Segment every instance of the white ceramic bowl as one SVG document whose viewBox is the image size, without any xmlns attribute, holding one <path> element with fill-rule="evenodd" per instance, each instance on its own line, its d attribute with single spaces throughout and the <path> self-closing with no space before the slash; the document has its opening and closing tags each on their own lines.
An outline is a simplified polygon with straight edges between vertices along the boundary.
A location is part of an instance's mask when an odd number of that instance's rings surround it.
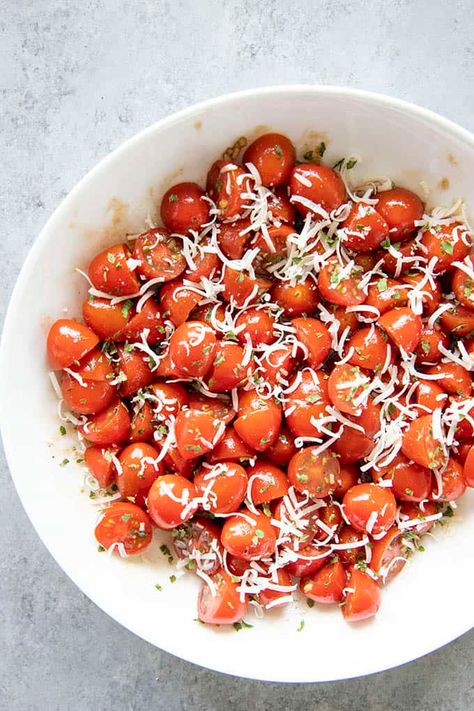
<svg viewBox="0 0 474 711">
<path fill-rule="evenodd" d="M 256 626 L 250 630 L 215 629 L 195 623 L 198 582 L 190 575 L 172 585 L 167 578 L 173 571 L 157 548 L 144 560 L 122 560 L 99 554 L 92 534 L 97 511 L 81 490 L 82 472 L 74 461 L 61 469 L 59 462 L 70 455 L 73 438 L 59 436 L 55 397 L 48 381 L 44 342 L 48 327 L 67 307 L 69 316 L 79 316 L 86 285 L 73 269 L 85 265 L 98 250 L 141 227 L 148 210 L 171 183 L 185 179 L 203 182 L 209 164 L 241 135 L 254 135 L 269 128 L 288 134 L 301 149 L 326 141 L 329 164 L 351 152 L 364 157 L 356 169 L 361 177 L 388 175 L 402 185 L 421 191 L 420 181 L 430 188 L 429 202 L 441 205 L 460 195 L 474 208 L 474 138 L 470 133 L 435 114 L 397 100 L 353 90 L 324 87 L 297 86 L 257 89 L 210 100 L 161 121 L 125 143 L 90 172 L 74 189 L 49 220 L 30 253 L 15 287 L 5 325 L 0 360 L 3 437 L 11 472 L 24 507 L 42 539 L 61 567 L 98 606 L 127 628 L 162 649 L 211 669 L 251 678 L 295 682 L 341 679 L 383 670 L 421 656 L 456 638 L 473 626 L 474 610 L 471 599 L 474 586 L 474 498 L 471 491 L 462 501 L 460 519 L 441 531 L 438 542 L 429 540 L 426 553 L 418 555 L 383 592 L 383 604 L 376 619 L 367 624 L 347 625 L 339 611 L 302 607 L 283 612 L 275 611 L 262 621 L 246 618 Z M 302 616 L 306 619 L 304 629 L 297 632 Z M 162 584 L 163 592 L 155 590 L 155 582 Z"/>
</svg>

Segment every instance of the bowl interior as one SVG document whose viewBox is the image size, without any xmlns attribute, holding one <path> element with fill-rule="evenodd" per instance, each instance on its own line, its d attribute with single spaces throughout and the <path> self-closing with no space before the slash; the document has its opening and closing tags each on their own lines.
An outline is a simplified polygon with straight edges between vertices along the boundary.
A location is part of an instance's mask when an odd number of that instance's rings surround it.
<svg viewBox="0 0 474 711">
<path fill-rule="evenodd" d="M 12 474 L 25 509 L 51 553 L 76 584 L 112 617 L 148 641 L 183 658 L 214 669 L 243 676 L 278 681 L 317 681 L 350 677 L 385 669 L 433 650 L 472 627 L 474 615 L 467 591 L 474 586 L 474 568 L 465 562 L 474 544 L 474 493 L 466 495 L 453 522 L 435 534 L 439 541 L 428 540 L 426 547 L 384 591 L 382 608 L 374 622 L 350 627 L 337 610 L 309 609 L 303 602 L 286 611 L 273 611 L 262 622 L 249 613 L 247 619 L 255 627 L 238 633 L 232 629 L 211 629 L 195 622 L 198 582 L 188 575 L 171 584 L 168 576 L 174 572 L 156 545 L 145 559 L 124 561 L 99 554 L 92 533 L 98 511 L 82 492 L 82 471 L 72 451 L 74 436 L 60 436 L 56 411 L 56 399 L 48 381 L 44 342 L 50 322 L 64 314 L 79 316 L 87 286 L 74 267 L 86 267 L 91 257 L 101 248 L 141 229 L 148 211 L 155 209 L 162 192 L 175 182 L 186 179 L 204 182 L 208 165 L 241 135 L 251 137 L 272 128 L 291 136 L 301 153 L 325 142 L 328 165 L 351 153 L 361 157 L 353 173 L 362 179 L 385 176 L 422 194 L 428 190 L 428 205 L 449 204 L 454 197 L 462 197 L 474 207 L 474 143 L 465 132 L 431 114 L 385 98 L 341 90 L 296 87 L 254 91 L 213 100 L 158 123 L 121 147 L 82 180 L 52 216 L 28 257 L 14 293 L 5 326 L 0 368 L 3 435 Z M 461 593 L 452 605 L 453 585 Z M 297 633 L 301 618 L 305 619 L 304 629 Z"/>
</svg>

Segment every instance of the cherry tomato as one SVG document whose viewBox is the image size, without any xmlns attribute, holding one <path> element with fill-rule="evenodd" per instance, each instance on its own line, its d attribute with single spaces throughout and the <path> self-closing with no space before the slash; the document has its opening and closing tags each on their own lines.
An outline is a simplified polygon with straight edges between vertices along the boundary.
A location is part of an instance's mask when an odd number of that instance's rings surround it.
<svg viewBox="0 0 474 711">
<path fill-rule="evenodd" d="M 276 440 L 266 452 L 266 457 L 275 465 L 279 467 L 286 467 L 293 456 L 297 451 L 293 437 L 289 430 L 283 425 L 281 428 Z"/>
<path fill-rule="evenodd" d="M 107 550 L 114 545 L 114 553 L 119 553 L 121 545 L 126 555 L 133 555 L 141 553 L 148 548 L 151 543 L 153 534 L 151 522 L 147 514 L 135 504 L 126 502 L 112 503 L 105 511 L 95 530 L 95 537 L 99 544 Z"/>
<path fill-rule="evenodd" d="M 420 535 L 422 535 L 427 532 L 436 524 L 436 520 L 428 521 L 424 520 L 428 517 L 439 513 L 438 508 L 436 503 L 432 501 L 428 501 L 423 503 L 423 509 L 417 504 L 409 502 L 402 502 L 400 509 L 400 518 L 403 522 L 408 520 L 412 521 L 416 520 L 420 522 L 411 527 L 407 530 L 414 531 Z"/>
<path fill-rule="evenodd" d="M 276 336 L 274 332 L 275 320 L 270 312 L 262 308 L 252 307 L 244 311 L 237 317 L 236 324 L 236 328 L 238 331 L 238 338 L 240 343 L 245 346 L 249 337 L 253 347 L 265 344 L 271 344 L 276 340 Z"/>
<path fill-rule="evenodd" d="M 188 321 L 178 327 L 171 337 L 169 347 L 170 358 L 175 364 L 179 372 L 186 376 L 198 378 L 205 376 L 212 366 L 216 350 L 217 342 L 213 329 L 199 321 Z"/>
<path fill-rule="evenodd" d="M 437 362 L 443 358 L 438 346 L 442 345 L 447 350 L 449 346 L 449 338 L 437 328 L 432 329 L 425 327 L 422 332 L 421 339 L 416 351 L 417 361 L 421 363 L 432 364 Z"/>
<path fill-rule="evenodd" d="M 302 318 L 294 318 L 291 322 L 296 331 L 296 338 L 304 347 L 304 357 L 310 367 L 316 369 L 320 367 L 330 353 L 331 347 L 331 337 L 327 328 L 321 321 L 313 318 Z"/>
<path fill-rule="evenodd" d="M 393 525 L 397 511 L 397 504 L 391 491 L 372 483 L 362 483 L 354 486 L 344 495 L 343 502 L 345 514 L 354 529 L 376 535 L 389 529 Z"/>
<path fill-rule="evenodd" d="M 376 209 L 388 224 L 390 236 L 393 240 L 404 240 L 413 235 L 417 228 L 414 223 L 422 218 L 424 207 L 422 202 L 418 196 L 413 192 L 403 188 L 398 187 L 384 191 L 379 194 Z"/>
<path fill-rule="evenodd" d="M 115 480 L 117 473 L 111 455 L 116 455 L 119 447 L 113 446 L 106 448 L 94 445 L 85 448 L 84 457 L 84 461 L 91 474 L 97 481 L 102 488 L 108 488 Z"/>
<path fill-rule="evenodd" d="M 438 307 L 441 301 L 441 287 L 438 281 L 436 281 L 434 287 L 430 280 L 426 280 L 424 273 L 416 274 L 410 274 L 410 273 L 403 276 L 403 282 L 414 288 L 421 284 L 422 295 L 423 313 L 428 316 L 432 314 Z"/>
<path fill-rule="evenodd" d="M 345 464 L 355 462 L 362 459 L 372 451 L 374 444 L 374 437 L 380 427 L 380 406 L 375 404 L 369 399 L 367 404 L 358 415 L 347 415 L 347 419 L 363 429 L 363 432 L 346 425 L 340 433 L 338 439 L 334 442 L 333 447 L 341 462 Z"/>
<path fill-rule="evenodd" d="M 362 404 L 361 400 L 370 381 L 367 376 L 361 368 L 348 364 L 344 364 L 335 366 L 329 377 L 328 384 L 328 394 L 332 403 L 342 412 L 354 415 L 360 411 Z"/>
<path fill-rule="evenodd" d="M 295 286 L 291 286 L 289 282 L 278 282 L 271 288 L 272 301 L 274 301 L 284 309 L 285 315 L 292 317 L 300 316 L 305 313 L 310 314 L 315 311 L 319 303 L 319 296 L 316 286 L 312 280 L 309 278 Z"/>
<path fill-rule="evenodd" d="M 99 339 L 91 329 L 74 320 L 66 319 L 60 319 L 55 322 L 50 329 L 47 338 L 47 350 L 49 362 L 54 371 L 69 367 L 79 361 L 97 345 Z"/>
<path fill-rule="evenodd" d="M 123 402 L 119 400 L 115 400 L 104 410 L 89 419 L 87 423 L 78 428 L 78 431 L 89 441 L 97 445 L 106 446 L 114 444 L 118 444 L 128 439 L 130 428 L 130 417 L 127 408 Z"/>
<path fill-rule="evenodd" d="M 437 225 L 429 229 L 424 230 L 421 240 L 421 244 L 428 262 L 433 258 L 437 260 L 433 270 L 439 273 L 451 268 L 452 263 L 456 261 L 461 261 L 470 253 L 470 244 L 472 237 L 465 226 L 462 223 L 456 222 L 445 225 Z"/>
<path fill-rule="evenodd" d="M 158 451 L 151 445 L 144 443 L 134 443 L 124 448 L 118 457 L 121 467 L 118 471 L 117 483 L 120 492 L 123 498 L 132 497 L 136 495 L 139 491 L 144 489 L 148 490 L 155 479 L 160 475 L 164 474 L 164 466 L 162 462 L 157 461 L 158 455 Z"/>
<path fill-rule="evenodd" d="M 474 446 L 471 446 L 467 454 L 464 464 L 464 479 L 466 483 L 469 487 L 474 487 Z"/>
<path fill-rule="evenodd" d="M 310 599 L 322 604 L 335 604 L 341 602 L 343 598 L 343 591 L 346 586 L 346 573 L 342 564 L 336 557 L 335 559 L 329 562 L 319 570 L 307 577 L 302 578 L 300 582 L 300 589 L 303 594 Z"/>
<path fill-rule="evenodd" d="M 446 467 L 442 473 L 442 492 L 439 498 L 436 495 L 436 499 L 442 501 L 453 501 L 459 498 L 464 494 L 466 487 L 466 482 L 463 473 L 463 467 L 455 459 L 450 458 Z M 435 491 L 437 488 L 435 485 Z"/>
<path fill-rule="evenodd" d="M 291 600 L 291 592 L 295 587 L 292 583 L 289 573 L 284 569 L 278 569 L 274 575 L 268 577 L 268 587 L 261 591 L 257 596 L 258 601 L 264 608 L 268 609 L 280 606 L 289 603 Z M 277 589 L 273 589 L 273 586 L 280 588 L 284 587 L 288 590 Z"/>
<path fill-rule="evenodd" d="M 152 439 L 154 431 L 154 414 L 151 406 L 148 401 L 144 401 L 139 410 L 133 412 L 131 420 L 130 431 L 129 438 L 131 442 L 145 442 Z"/>
<path fill-rule="evenodd" d="M 224 270 L 224 280 L 223 278 L 224 290 L 221 294 L 225 300 L 237 307 L 242 307 L 247 306 L 257 301 L 261 294 L 265 292 L 270 286 L 270 282 L 262 279 L 254 279 L 244 272 L 230 269 L 227 266 Z"/>
<path fill-rule="evenodd" d="M 219 224 L 218 240 L 219 246 L 225 256 L 231 260 L 238 260 L 242 258 L 246 249 L 247 244 L 254 233 L 248 229 L 251 224 L 250 219 L 244 218 L 231 222 L 223 222 Z"/>
<path fill-rule="evenodd" d="M 149 358 L 140 351 L 136 350 L 125 345 L 117 347 L 119 361 L 118 366 L 118 376 L 125 378 L 120 384 L 120 392 L 122 397 L 129 398 L 141 389 L 147 387 L 154 379 L 154 373 L 150 370 Z"/>
<path fill-rule="evenodd" d="M 357 483 L 359 474 L 355 465 L 350 463 L 341 463 L 339 476 L 340 478 L 340 484 L 338 485 L 333 493 L 334 498 L 340 501 L 348 490 Z"/>
<path fill-rule="evenodd" d="M 252 248 L 258 248 L 259 252 L 255 259 L 254 266 L 259 270 L 265 270 L 282 261 L 286 261 L 288 252 L 288 242 L 290 237 L 295 235 L 294 227 L 284 224 L 280 226 L 268 227 L 264 236 L 262 231 L 257 234 L 251 245 Z"/>
<path fill-rule="evenodd" d="M 211 413 L 213 417 L 221 421 L 225 424 L 229 424 L 233 420 L 236 415 L 228 399 L 206 397 L 197 393 L 191 393 L 189 399 L 189 405 L 190 409 Z"/>
<path fill-rule="evenodd" d="M 226 519 L 222 530 L 221 541 L 225 549 L 233 555 L 246 560 L 257 560 L 272 555 L 276 545 L 276 533 L 267 516 L 263 514 L 255 514 L 246 509 L 242 510 Z"/>
<path fill-rule="evenodd" d="M 432 487 L 432 474 L 430 470 L 410 462 L 403 457 L 399 457 L 390 470 L 389 477 L 392 481 L 392 492 L 399 501 L 404 501 L 419 502 L 428 498 Z"/>
<path fill-rule="evenodd" d="M 426 369 L 427 374 L 433 374 L 442 375 L 444 376 L 435 382 L 446 391 L 455 395 L 469 397 L 472 391 L 472 376 L 464 367 L 456 363 L 450 362 L 443 362 Z"/>
<path fill-rule="evenodd" d="M 175 432 L 177 447 L 180 454 L 184 459 L 194 459 L 203 455 L 212 450 L 222 436 L 224 431 L 221 423 L 211 413 L 195 410 L 181 410 L 178 414 L 175 421 Z"/>
<path fill-rule="evenodd" d="M 255 390 L 241 392 L 239 396 L 239 405 L 238 416 L 234 423 L 234 428 L 241 439 L 250 447 L 259 452 L 267 450 L 275 441 L 279 432 L 282 420 L 281 406 L 272 399 L 262 399 Z"/>
<path fill-rule="evenodd" d="M 209 468 L 202 468 L 194 477 L 194 484 L 198 493 L 206 499 L 205 508 L 214 513 L 232 513 L 237 511 L 245 498 L 247 490 L 248 479 L 244 468 L 238 464 L 231 462 L 221 462 Z"/>
<path fill-rule="evenodd" d="M 312 575 L 322 568 L 329 560 L 330 549 L 326 547 L 318 545 L 312 543 L 308 543 L 300 546 L 294 553 L 297 557 L 285 566 L 285 570 L 292 576 L 299 577 Z"/>
<path fill-rule="evenodd" d="M 238 216 L 242 211 L 247 201 L 242 195 L 250 191 L 249 179 L 245 178 L 246 173 L 243 169 L 231 163 L 222 160 L 218 160 L 211 167 L 207 177 L 206 190 L 210 197 L 216 204 L 221 219 L 229 220 Z"/>
<path fill-rule="evenodd" d="M 153 408 L 156 419 L 165 421 L 171 417 L 176 417 L 179 411 L 189 403 L 189 396 L 187 391 L 183 385 L 179 383 L 170 383 L 156 382 L 151 385 L 150 390 L 151 397 L 150 400 L 153 404 Z"/>
<path fill-rule="evenodd" d="M 342 239 L 344 244 L 350 249 L 357 252 L 365 252 L 376 249 L 389 236 L 389 226 L 386 220 L 372 206 L 359 202 L 354 204 L 350 211 L 348 216 L 342 224 L 343 235 Z"/>
<path fill-rule="evenodd" d="M 432 415 L 425 415 L 412 421 L 404 432 L 402 442 L 402 452 L 408 459 L 413 461 L 423 467 L 431 469 L 441 467 L 445 461 L 445 457 L 439 441 L 433 436 L 433 424 Z"/>
<path fill-rule="evenodd" d="M 243 618 L 247 610 L 247 601 L 242 602 L 238 590 L 238 586 L 225 571 L 221 569 L 210 577 L 213 586 L 212 591 L 207 583 L 203 583 L 198 599 L 198 617 L 200 621 L 209 624 L 232 624 L 237 622 Z"/>
<path fill-rule="evenodd" d="M 206 518 L 196 517 L 172 530 L 173 540 L 173 546 L 177 556 L 181 559 L 190 559 L 194 561 L 197 569 L 202 571 L 209 575 L 213 575 L 220 569 L 220 561 L 219 554 L 221 554 L 222 547 L 220 543 L 220 528 L 213 522 Z"/>
<path fill-rule="evenodd" d="M 350 361 L 352 365 L 356 366 L 377 372 L 384 364 L 388 358 L 389 363 L 393 362 L 392 353 L 388 354 L 388 349 L 387 336 L 377 328 L 369 327 L 359 329 L 348 341 L 346 350 L 354 349 Z"/>
<path fill-rule="evenodd" d="M 314 378 L 310 370 L 305 369 L 299 372 L 292 380 L 289 387 L 290 391 L 286 396 L 285 411 L 285 417 L 287 425 L 294 436 L 301 437 L 317 436 L 319 432 L 318 421 L 327 415 L 327 407 L 331 405 L 327 392 L 327 385 L 323 375 L 318 372 Z"/>
<path fill-rule="evenodd" d="M 94 287 L 98 290 L 116 296 L 121 296 L 136 294 L 141 286 L 136 271 L 131 269 L 128 265 L 127 260 L 130 260 L 131 256 L 130 250 L 126 244 L 118 244 L 112 246 L 96 255 L 89 265 L 88 270 L 89 277 Z"/>
<path fill-rule="evenodd" d="M 217 345 L 214 361 L 212 368 L 208 375 L 208 388 L 213 392 L 228 392 L 234 388 L 238 388 L 244 385 L 253 370 L 253 366 L 252 362 L 245 363 L 245 351 L 240 345 L 230 342 L 222 342 Z"/>
<path fill-rule="evenodd" d="M 116 395 L 116 389 L 106 381 L 101 382 L 81 379 L 80 382 L 68 373 L 65 373 L 62 378 L 61 387 L 62 396 L 67 407 L 74 412 L 85 415 L 97 413 L 105 409 L 112 401 Z"/>
<path fill-rule="evenodd" d="M 148 332 L 146 335 L 146 342 L 151 346 L 161 342 L 165 336 L 165 331 L 163 318 L 159 306 L 153 298 L 149 298 L 145 302 L 140 312 L 135 312 L 131 317 L 129 321 L 122 331 L 119 340 L 138 341 L 142 340 L 142 332 L 145 336 L 145 328 Z M 126 302 L 122 307 L 123 309 L 130 302 Z"/>
<path fill-rule="evenodd" d="M 348 274 L 343 269 L 337 258 L 331 258 L 327 263 L 320 271 L 317 284 L 322 297 L 331 303 L 341 306 L 356 306 L 361 304 L 365 301 L 366 297 L 364 293 L 359 287 L 360 278 L 362 277 L 361 271 L 355 268 Z"/>
<path fill-rule="evenodd" d="M 295 361 L 292 355 L 292 348 L 283 344 L 260 357 L 260 364 L 257 371 L 266 381 L 272 385 L 286 380 L 291 373 L 295 365 Z"/>
<path fill-rule="evenodd" d="M 319 211 L 305 203 L 307 201 L 314 203 L 325 211 L 330 212 L 341 206 L 346 198 L 346 190 L 340 175 L 334 170 L 326 166 L 313 163 L 303 163 L 293 168 L 289 181 L 290 194 L 297 209 L 301 214 L 305 215 L 309 212 L 318 215 Z M 304 202 L 299 202 L 302 197 Z"/>
<path fill-rule="evenodd" d="M 345 597 L 345 603 L 342 609 L 343 615 L 346 620 L 353 622 L 364 620 L 374 616 L 377 612 L 381 603 L 381 591 L 376 581 L 366 573 L 354 567 L 349 573 L 348 581 L 346 586 L 348 590 Z"/>
<path fill-rule="evenodd" d="M 332 531 L 331 535 L 338 531 L 341 525 L 343 520 L 340 507 L 329 500 L 324 507 L 317 510 L 318 517 L 315 523 L 315 539 L 324 543 L 328 538 L 328 529 Z M 320 524 L 324 526 L 323 528 Z"/>
<path fill-rule="evenodd" d="M 227 427 L 222 438 L 213 450 L 209 454 L 207 458 L 209 463 L 214 463 L 220 461 L 244 461 L 254 457 L 254 452 L 240 438 L 233 427 Z"/>
<path fill-rule="evenodd" d="M 308 447 L 299 451 L 291 460 L 288 467 L 288 478 L 290 483 L 298 491 L 302 493 L 308 492 L 310 496 L 318 499 L 325 498 L 333 492 L 340 482 L 339 475 L 340 466 L 338 461 L 334 454 L 328 450 L 318 453 L 318 447 Z"/>
<path fill-rule="evenodd" d="M 466 272 L 458 268 L 454 270 L 452 281 L 452 289 L 458 301 L 464 306 L 468 308 L 474 308 L 474 281 Z M 467 269 L 472 270 L 474 266 L 474 255 L 468 255 L 464 260 Z"/>
<path fill-rule="evenodd" d="M 364 532 L 355 530 L 350 526 L 343 526 L 338 535 L 340 545 L 349 547 L 337 549 L 337 553 L 340 559 L 346 564 L 354 564 L 364 559 L 366 555 L 365 546 L 356 545 L 364 538 Z"/>
<path fill-rule="evenodd" d="M 267 133 L 254 140 L 246 149 L 243 156 L 243 164 L 251 163 L 257 168 L 263 185 L 270 187 L 280 186 L 287 182 L 296 160 L 296 152 L 292 143 L 286 136 L 276 133 Z"/>
<path fill-rule="evenodd" d="M 280 187 L 275 189 L 271 196 L 268 197 L 267 204 L 268 210 L 272 218 L 275 223 L 285 223 L 293 226 L 295 219 L 295 209 L 290 201 L 285 188 Z"/>
<path fill-rule="evenodd" d="M 219 257 L 211 243 L 209 237 L 204 237 L 199 244 L 202 249 L 193 259 L 194 267 L 188 266 L 183 274 L 183 279 L 196 283 L 200 283 L 203 278 L 207 279 L 211 279 L 219 272 L 221 264 Z"/>
<path fill-rule="evenodd" d="M 192 230 L 199 232 L 205 223 L 209 222 L 209 203 L 203 198 L 204 194 L 202 190 L 196 183 L 188 182 L 184 182 L 173 186 L 165 193 L 162 199 L 160 212 L 163 223 L 170 232 L 176 232 L 182 234 L 186 234 Z"/>
<path fill-rule="evenodd" d="M 164 228 L 154 228 L 140 235 L 134 242 L 133 257 L 141 263 L 137 268 L 140 275 L 146 279 L 158 279 L 164 282 L 171 281 L 180 275 L 186 267 L 186 261 L 183 255 L 183 247 L 182 242 L 179 238 L 172 236 Z"/>
<path fill-rule="evenodd" d="M 398 348 L 403 348 L 405 352 L 412 353 L 417 347 L 420 341 L 422 332 L 422 321 L 420 316 L 407 307 L 402 307 L 389 310 L 377 319 L 377 323 L 388 335 Z"/>
<path fill-rule="evenodd" d="M 433 412 L 435 409 L 443 407 L 447 404 L 448 396 L 446 392 L 434 381 L 424 381 L 420 380 L 416 392 L 416 403 L 427 410 L 424 410 Z"/>
<path fill-rule="evenodd" d="M 406 549 L 403 544 L 403 538 L 404 532 L 400 530 L 396 525 L 389 529 L 384 537 L 378 540 L 372 542 L 370 566 L 374 573 L 379 576 L 384 584 L 388 582 L 396 576 L 402 569 L 406 562 Z"/>
<path fill-rule="evenodd" d="M 91 295 L 83 303 L 83 318 L 86 323 L 101 340 L 121 340 L 121 333 L 128 323 L 130 316 L 130 308 L 124 307 L 124 303 L 112 304 L 110 299 L 95 297 Z"/>
<path fill-rule="evenodd" d="M 250 491 L 250 499 L 256 507 L 284 496 L 288 493 L 288 481 L 285 473 L 270 462 L 266 461 L 260 461 L 246 471 L 251 484 Z"/>
<path fill-rule="evenodd" d="M 374 284 L 369 285 L 367 295 L 366 304 L 377 309 L 381 315 L 390 310 L 397 307 L 403 307 L 407 305 L 408 301 L 408 289 L 403 286 L 400 282 L 394 279 L 383 277 Z"/>
<path fill-rule="evenodd" d="M 440 317 L 440 320 L 443 330 L 453 334 L 457 337 L 466 337 L 471 338 L 474 334 L 474 310 L 469 309 L 461 305 L 453 305 L 450 309 L 443 312 Z"/>
<path fill-rule="evenodd" d="M 175 326 L 178 326 L 186 321 L 193 310 L 202 298 L 202 296 L 198 294 L 190 288 L 184 286 L 181 280 L 175 280 L 167 283 L 162 287 L 160 297 L 161 303 L 163 310 L 164 316 L 170 319 Z"/>
<path fill-rule="evenodd" d="M 149 491 L 147 503 L 149 515 L 158 528 L 165 529 L 172 529 L 190 519 L 194 514 L 197 508 L 195 501 L 197 497 L 197 492 L 193 484 L 183 477 L 175 474 L 167 474 L 158 477 L 153 483 Z"/>
</svg>

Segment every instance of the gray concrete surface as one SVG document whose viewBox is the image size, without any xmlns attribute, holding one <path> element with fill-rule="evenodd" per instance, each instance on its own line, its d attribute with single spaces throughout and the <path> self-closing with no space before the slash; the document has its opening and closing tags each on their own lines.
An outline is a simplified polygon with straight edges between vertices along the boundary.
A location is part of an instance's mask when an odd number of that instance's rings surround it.
<svg viewBox="0 0 474 711">
<path fill-rule="evenodd" d="M 232 90 L 274 83 L 332 83 L 376 90 L 421 103 L 474 130 L 474 17 L 472 0 L 312 0 L 264 0 L 178 0 L 168 1 L 82 0 L 0 0 L 0 216 L 0 319 L 4 315 L 13 284 L 31 244 L 50 213 L 84 173 L 119 143 L 159 118 L 196 101 Z M 134 637 L 98 610 L 61 572 L 37 538 L 19 503 L 3 457 L 0 462 L 0 508 L 2 525 L 0 567 L 0 708 L 12 711 L 136 709 L 299 709 L 325 711 L 344 709 L 432 709 L 463 711 L 474 706 L 473 654 L 474 632 L 425 659 L 383 674 L 342 683 L 288 686 L 250 682 L 218 675 L 177 660 Z"/>
</svg>

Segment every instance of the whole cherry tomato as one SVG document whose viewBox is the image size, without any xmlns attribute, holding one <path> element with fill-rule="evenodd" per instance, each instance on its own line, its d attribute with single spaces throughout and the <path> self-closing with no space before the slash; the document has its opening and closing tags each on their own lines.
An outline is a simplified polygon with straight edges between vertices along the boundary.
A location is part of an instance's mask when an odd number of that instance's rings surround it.
<svg viewBox="0 0 474 711">
<path fill-rule="evenodd" d="M 334 170 L 326 166 L 314 163 L 303 163 L 296 166 L 292 171 L 289 181 L 290 194 L 297 209 L 301 214 L 305 215 L 309 212 L 319 214 L 318 210 L 309 205 L 307 201 L 309 201 L 325 211 L 330 212 L 341 206 L 346 198 L 346 190 L 340 175 Z"/>
<path fill-rule="evenodd" d="M 251 163 L 256 167 L 260 175 L 262 184 L 268 187 L 274 187 L 282 185 L 287 182 L 296 160 L 296 151 L 291 141 L 284 135 L 277 133 L 268 133 L 259 137 L 250 144 L 245 151 L 242 159 L 244 164 Z"/>
<path fill-rule="evenodd" d="M 344 495 L 343 502 L 345 514 L 354 529 L 376 535 L 388 530 L 393 525 L 397 509 L 396 501 L 390 490 L 371 483 L 362 483 L 354 486 Z"/>
<path fill-rule="evenodd" d="M 151 445 L 144 443 L 134 443 L 124 448 L 118 458 L 121 467 L 118 471 L 117 482 L 119 490 L 123 498 L 132 497 L 136 495 L 139 491 L 144 489 L 148 490 L 158 476 L 164 474 L 164 466 L 161 461 L 157 461 L 158 457 L 158 451 Z"/>
<path fill-rule="evenodd" d="M 378 201 L 375 207 L 377 211 L 384 219 L 388 224 L 390 236 L 394 241 L 400 240 L 404 240 L 413 235 L 416 230 L 415 221 L 421 220 L 424 208 L 420 198 L 413 192 L 403 188 L 398 187 L 381 192 L 378 196 Z"/>
<path fill-rule="evenodd" d="M 273 554 L 276 544 L 276 533 L 268 517 L 263 514 L 255 514 L 246 509 L 243 509 L 225 520 L 222 532 L 221 540 L 224 547 L 229 553 L 246 560 L 258 560 Z"/>
<path fill-rule="evenodd" d="M 164 195 L 162 199 L 160 212 L 163 223 L 170 232 L 176 232 L 182 234 L 186 234 L 191 230 L 200 231 L 205 223 L 209 221 L 209 214 L 210 204 L 203 198 L 204 192 L 196 183 L 188 182 L 173 185 Z"/>
<path fill-rule="evenodd" d="M 272 399 L 262 399 L 255 390 L 241 392 L 239 396 L 239 405 L 238 416 L 234 423 L 234 428 L 242 440 L 251 448 L 259 452 L 265 451 L 273 444 L 277 437 L 281 426 L 282 418 L 281 406 Z"/>
<path fill-rule="evenodd" d="M 193 484 L 183 477 L 175 474 L 166 474 L 155 479 L 149 491 L 147 502 L 149 515 L 158 528 L 165 529 L 175 528 L 190 519 L 194 514 L 197 508 L 197 492 Z"/>
</svg>

